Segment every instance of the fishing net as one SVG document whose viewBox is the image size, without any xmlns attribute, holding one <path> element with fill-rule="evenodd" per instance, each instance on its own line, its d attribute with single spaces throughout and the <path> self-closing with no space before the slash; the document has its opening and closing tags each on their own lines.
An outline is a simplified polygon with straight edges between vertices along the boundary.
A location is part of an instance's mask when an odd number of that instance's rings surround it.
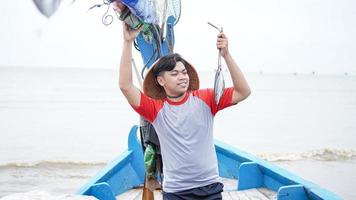
<svg viewBox="0 0 356 200">
<path fill-rule="evenodd" d="M 109 12 L 112 3 L 125 4 L 123 5 L 127 6 L 134 16 L 136 16 L 142 23 L 149 24 L 155 24 L 159 26 L 163 25 L 169 17 L 174 17 L 175 20 L 174 25 L 178 23 L 181 13 L 181 0 L 103 0 L 102 4 L 97 4 L 89 8 L 90 10 L 96 7 L 106 6 L 107 9 L 103 17 L 103 22 L 105 25 L 109 25 L 112 23 L 113 17 Z M 119 9 L 118 10 L 114 8 L 114 10 L 119 12 L 120 14 L 124 11 Z"/>
<path fill-rule="evenodd" d="M 136 39 L 135 44 L 135 48 L 143 54 L 144 66 L 141 72 L 142 79 L 144 76 L 144 72 L 154 61 L 170 52 L 173 52 L 174 40 L 173 26 L 177 24 L 180 18 L 181 12 L 181 0 L 122 0 L 121 2 L 128 8 L 132 14 L 140 20 L 143 24 L 133 23 L 130 17 L 122 18 L 120 19 L 128 24 L 131 28 L 136 29 L 143 25 L 143 29 Z"/>
<path fill-rule="evenodd" d="M 166 22 L 167 18 L 171 16 L 175 18 L 175 24 L 179 21 L 181 13 L 181 1 L 179 0 L 152 0 L 153 10 L 154 8 L 156 18 L 157 18 L 158 25 L 160 25 Z"/>
<path fill-rule="evenodd" d="M 180 0 L 121 0 L 121 2 L 129 8 L 133 14 L 139 18 L 142 22 L 151 24 L 155 24 L 160 25 L 166 21 L 169 16 L 173 16 L 176 20 L 180 18 L 181 5 Z"/>
<path fill-rule="evenodd" d="M 144 71 L 157 59 L 168 53 L 172 53 L 174 48 L 174 34 L 173 27 L 179 22 L 181 14 L 181 0 L 102 0 L 102 3 L 91 6 L 88 11 L 97 8 L 104 7 L 106 10 L 102 17 L 102 23 L 105 25 L 111 25 L 114 19 L 113 15 L 115 15 L 119 20 L 123 21 L 133 29 L 137 29 L 144 25 L 143 29 L 136 39 L 134 45 L 137 50 L 141 52 L 144 61 L 144 65 L 141 72 L 141 76 L 144 77 Z M 113 10 L 114 14 L 112 14 Z"/>
</svg>

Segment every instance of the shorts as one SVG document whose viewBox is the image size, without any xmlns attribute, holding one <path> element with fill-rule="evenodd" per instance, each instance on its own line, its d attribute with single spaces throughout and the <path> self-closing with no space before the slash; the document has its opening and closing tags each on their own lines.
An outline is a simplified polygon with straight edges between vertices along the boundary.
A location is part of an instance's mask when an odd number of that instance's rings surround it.
<svg viewBox="0 0 356 200">
<path fill-rule="evenodd" d="M 221 193 L 223 190 L 224 185 L 222 183 L 218 182 L 206 186 L 195 188 L 190 189 L 183 191 L 173 193 L 169 193 L 163 192 L 163 200 L 222 200 L 222 196 Z"/>
</svg>

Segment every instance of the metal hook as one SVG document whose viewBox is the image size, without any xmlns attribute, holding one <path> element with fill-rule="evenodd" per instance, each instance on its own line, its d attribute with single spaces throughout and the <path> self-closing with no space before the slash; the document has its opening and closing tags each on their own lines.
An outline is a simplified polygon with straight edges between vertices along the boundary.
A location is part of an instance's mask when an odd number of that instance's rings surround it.
<svg viewBox="0 0 356 200">
<path fill-rule="evenodd" d="M 209 22 L 207 22 L 207 23 L 216 29 L 220 32 L 223 32 L 223 27 L 219 28 L 213 24 Z"/>
</svg>

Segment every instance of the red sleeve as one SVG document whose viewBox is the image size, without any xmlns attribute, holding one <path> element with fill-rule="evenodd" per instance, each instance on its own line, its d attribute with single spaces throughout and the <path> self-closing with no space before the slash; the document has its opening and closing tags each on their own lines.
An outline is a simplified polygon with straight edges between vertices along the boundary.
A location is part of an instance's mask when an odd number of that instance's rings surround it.
<svg viewBox="0 0 356 200">
<path fill-rule="evenodd" d="M 163 106 L 163 101 L 154 99 L 151 98 L 141 92 L 140 103 L 140 105 L 139 106 L 135 106 L 131 105 L 133 109 L 151 123 L 155 120 L 159 111 Z"/>
<path fill-rule="evenodd" d="M 225 108 L 233 105 L 232 103 L 233 87 L 230 87 L 225 89 L 222 96 L 221 97 L 218 106 L 215 102 L 214 97 L 214 90 L 210 88 L 209 89 L 205 89 L 197 90 L 193 92 L 193 95 L 198 97 L 204 101 L 210 108 L 213 115 L 215 116 L 216 113 L 221 110 Z"/>
</svg>

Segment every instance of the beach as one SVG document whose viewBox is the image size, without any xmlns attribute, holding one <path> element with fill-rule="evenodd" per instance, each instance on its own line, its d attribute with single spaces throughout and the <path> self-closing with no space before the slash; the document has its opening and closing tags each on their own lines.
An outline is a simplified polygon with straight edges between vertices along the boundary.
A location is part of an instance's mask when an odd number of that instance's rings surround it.
<svg viewBox="0 0 356 200">
<path fill-rule="evenodd" d="M 119 90 L 117 83 L 118 69 L 51 68 L 31 67 L 0 67 L 0 136 L 2 140 L 0 148 L 0 198 L 23 193 L 30 196 L 34 190 L 41 195 L 72 195 L 108 162 L 118 156 L 127 148 L 127 136 L 131 127 L 139 122 L 139 118 L 129 105 Z M 222 111 L 215 116 L 214 133 L 216 139 L 263 158 L 347 199 L 356 199 L 356 193 L 353 188 L 356 183 L 356 76 L 348 74 L 288 73 L 283 74 L 259 73 L 245 73 L 253 93 L 247 100 L 231 108 Z M 214 71 L 200 71 L 201 88 L 213 87 Z M 226 72 L 226 85 L 232 84 Z M 12 199 L 24 199 L 16 196 Z"/>
</svg>

